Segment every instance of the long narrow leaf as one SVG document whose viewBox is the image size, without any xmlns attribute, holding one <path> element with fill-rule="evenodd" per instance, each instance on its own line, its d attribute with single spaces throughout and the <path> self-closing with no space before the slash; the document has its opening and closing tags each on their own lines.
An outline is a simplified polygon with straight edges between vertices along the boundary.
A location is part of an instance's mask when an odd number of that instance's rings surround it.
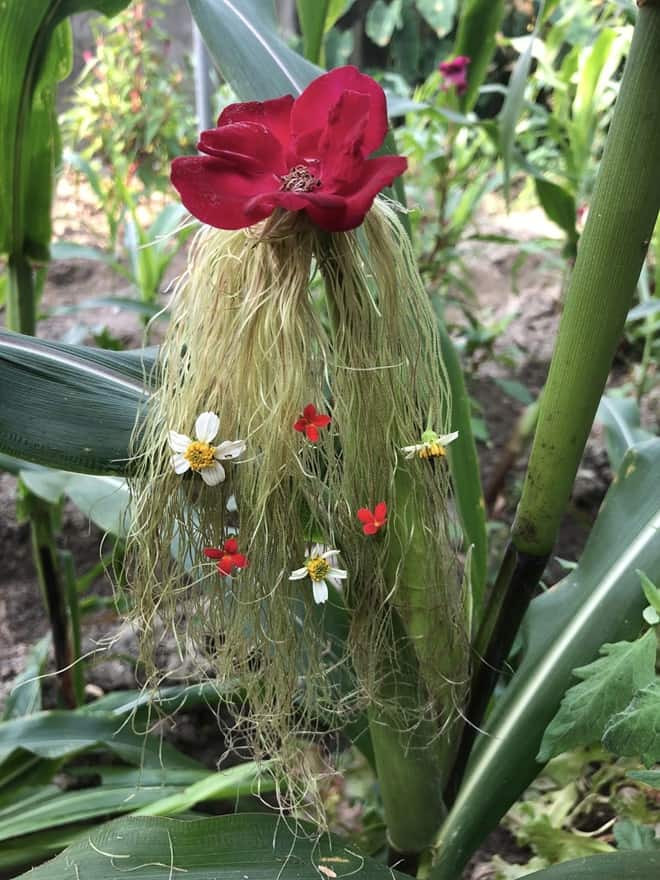
<svg viewBox="0 0 660 880">
<path fill-rule="evenodd" d="M 185 880 L 276 880 L 311 880 L 316 877 L 345 877 L 354 875 L 363 880 L 403 880 L 404 875 L 364 857 L 352 847 L 345 847 L 338 838 L 326 834 L 318 838 L 311 826 L 300 826 L 296 834 L 296 824 L 275 816 L 243 814 L 190 821 L 149 817 L 133 817 L 121 819 L 95 830 L 50 862 L 36 868 L 29 874 L 30 880 L 71 880 L 74 865 L 81 879 L 92 877 L 96 880 L 115 880 L 123 871 L 136 880 L 157 880 L 184 872 Z"/>
</svg>

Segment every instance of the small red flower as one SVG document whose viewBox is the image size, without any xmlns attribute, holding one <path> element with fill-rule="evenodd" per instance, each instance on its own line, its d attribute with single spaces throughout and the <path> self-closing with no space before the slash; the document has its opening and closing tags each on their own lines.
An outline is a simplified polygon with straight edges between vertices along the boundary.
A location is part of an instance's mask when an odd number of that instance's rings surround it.
<svg viewBox="0 0 660 880">
<path fill-rule="evenodd" d="M 455 87 L 458 95 L 463 95 L 468 88 L 467 71 L 471 59 L 466 56 L 458 56 L 453 59 L 439 63 L 439 70 L 444 79 L 443 90 L 446 91 L 451 87 Z"/>
<path fill-rule="evenodd" d="M 175 158 L 170 177 L 186 208 L 197 218 L 214 227 L 225 229 L 245 228 L 269 217 L 276 208 L 304 213 L 320 228 L 334 233 L 359 227 L 378 193 L 406 170 L 407 160 L 399 156 L 370 157 L 382 144 L 388 129 L 385 95 L 380 85 L 354 67 L 346 65 L 316 78 L 296 100 L 290 95 L 263 102 L 234 103 L 223 110 L 215 128 L 201 133 L 198 149 L 204 156 Z"/>
<path fill-rule="evenodd" d="M 331 421 L 331 416 L 324 414 L 318 414 L 314 405 L 310 403 L 305 406 L 303 412 L 293 426 L 294 430 L 306 433 L 307 439 L 313 442 L 317 442 L 319 438 L 319 433 L 317 429 L 327 427 Z"/>
<path fill-rule="evenodd" d="M 363 532 L 367 535 L 374 535 L 387 523 L 387 506 L 385 502 L 379 502 L 375 507 L 373 512 L 367 508 L 360 508 L 357 512 L 357 517 L 363 525 Z"/>
<path fill-rule="evenodd" d="M 204 555 L 210 559 L 217 560 L 217 568 L 220 573 L 227 576 L 231 576 L 235 569 L 242 569 L 248 566 L 248 560 L 246 556 L 238 552 L 238 541 L 234 538 L 230 538 L 219 548 L 208 547 L 204 549 Z"/>
</svg>

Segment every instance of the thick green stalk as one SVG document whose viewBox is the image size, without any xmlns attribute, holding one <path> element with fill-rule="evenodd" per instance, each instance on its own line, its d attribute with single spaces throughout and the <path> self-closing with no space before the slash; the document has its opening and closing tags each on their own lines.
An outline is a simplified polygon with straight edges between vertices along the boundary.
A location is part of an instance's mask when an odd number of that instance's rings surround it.
<svg viewBox="0 0 660 880">
<path fill-rule="evenodd" d="M 660 205 L 660 175 L 658 168 L 660 145 L 660 8 L 645 5 L 639 10 L 635 32 L 613 118 L 568 293 L 543 398 L 533 448 L 512 535 L 517 550 L 541 557 L 551 551 L 625 322 Z"/>
<path fill-rule="evenodd" d="M 660 149 L 660 7 L 647 5 L 640 10 L 585 229 L 580 243 L 541 405 L 538 425 L 510 545 L 505 556 L 479 635 L 479 654 L 499 671 L 510 649 L 520 621 L 542 573 L 545 561 L 551 551 L 621 335 L 660 205 L 660 174 L 656 168 Z M 486 670 L 477 670 L 473 687 L 473 704 L 468 714 L 472 726 L 479 727 L 497 676 Z M 461 756 L 454 770 L 452 789 L 457 790 L 473 735 L 466 730 Z"/>
</svg>

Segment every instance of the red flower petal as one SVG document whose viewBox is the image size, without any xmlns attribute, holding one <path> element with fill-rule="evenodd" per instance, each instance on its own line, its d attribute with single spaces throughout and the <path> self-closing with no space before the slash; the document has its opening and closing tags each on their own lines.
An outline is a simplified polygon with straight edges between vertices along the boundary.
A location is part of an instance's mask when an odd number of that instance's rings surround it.
<svg viewBox="0 0 660 880">
<path fill-rule="evenodd" d="M 357 512 L 357 518 L 363 523 L 373 523 L 374 517 L 373 513 L 369 509 L 365 508 L 360 508 Z"/>
<path fill-rule="evenodd" d="M 317 442 L 319 438 L 319 433 L 315 425 L 311 424 L 307 424 L 305 431 L 308 440 L 312 442 Z"/>
<path fill-rule="evenodd" d="M 314 419 L 314 425 L 318 428 L 322 428 L 326 427 L 330 424 L 331 420 L 331 416 L 324 414 L 318 414 Z"/>
<path fill-rule="evenodd" d="M 317 413 L 316 407 L 313 403 L 309 403 L 304 407 L 303 411 L 303 415 L 307 420 L 312 420 L 316 417 Z"/>
<path fill-rule="evenodd" d="M 247 567 L 249 564 L 247 557 L 243 554 L 236 553 L 231 556 L 233 566 L 240 569 Z"/>
<path fill-rule="evenodd" d="M 383 188 L 391 184 L 395 178 L 402 174 L 407 169 L 407 161 L 405 157 L 395 156 L 384 156 L 368 160 L 363 163 L 360 178 L 352 184 L 353 191 L 347 194 L 345 211 L 341 227 L 334 231 L 348 230 L 354 228 L 360 224 L 373 203 L 374 199 Z"/>
<path fill-rule="evenodd" d="M 200 157 L 178 157 L 172 163 L 171 177 L 172 183 L 179 193 L 183 204 L 195 217 L 212 226 L 225 229 L 237 229 L 247 227 L 269 216 L 273 208 L 264 207 L 246 214 L 246 205 L 249 200 L 265 190 L 271 190 L 279 185 L 279 180 L 271 171 L 260 175 L 244 174 L 222 160 L 204 156 Z"/>
<path fill-rule="evenodd" d="M 374 511 L 375 519 L 381 522 L 385 522 L 387 515 L 387 506 L 385 502 L 381 502 L 376 505 Z"/>
<path fill-rule="evenodd" d="M 225 161 L 245 174 L 254 174 L 270 171 L 279 176 L 285 174 L 287 169 L 281 144 L 269 130 L 262 125 L 244 122 L 204 131 L 200 134 L 199 150 L 208 155 Z"/>
<path fill-rule="evenodd" d="M 372 535 L 376 534 L 379 530 L 380 526 L 373 523 L 368 523 L 363 526 L 363 530 L 364 534 L 368 535 Z"/>
<path fill-rule="evenodd" d="M 226 554 L 217 564 L 218 571 L 227 576 L 231 576 L 233 569 L 232 557 Z"/>
<path fill-rule="evenodd" d="M 313 81 L 296 100 L 291 111 L 291 132 L 297 141 L 314 131 L 324 132 L 328 125 L 330 109 L 336 104 L 343 92 L 351 91 L 366 95 L 369 100 L 369 109 L 362 148 L 364 156 L 368 156 L 382 144 L 387 132 L 387 112 L 385 95 L 381 86 L 370 77 L 360 73 L 356 67 L 348 66 L 335 69 Z"/>
<path fill-rule="evenodd" d="M 234 538 L 230 538 L 225 541 L 223 546 L 223 550 L 225 554 L 233 554 L 237 553 L 238 549 L 238 541 Z"/>
<path fill-rule="evenodd" d="M 300 418 L 294 423 L 293 428 L 298 432 L 304 432 L 308 423 L 307 419 L 303 418 Z"/>
<path fill-rule="evenodd" d="M 203 550 L 205 556 L 210 559 L 220 559 L 223 555 L 223 550 L 218 548 L 208 547 Z"/>
<path fill-rule="evenodd" d="M 243 102 L 230 105 L 223 110 L 218 119 L 218 126 L 241 122 L 254 122 L 259 123 L 269 129 L 281 144 L 285 147 L 289 144 L 290 117 L 294 99 L 290 94 L 282 97 L 262 102 Z"/>
</svg>

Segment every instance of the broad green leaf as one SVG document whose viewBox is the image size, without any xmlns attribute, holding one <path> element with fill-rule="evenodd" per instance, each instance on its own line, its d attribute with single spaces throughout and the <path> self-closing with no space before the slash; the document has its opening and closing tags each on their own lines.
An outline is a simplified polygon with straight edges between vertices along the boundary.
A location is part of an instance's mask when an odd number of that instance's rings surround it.
<svg viewBox="0 0 660 880">
<path fill-rule="evenodd" d="M 50 216 L 54 171 L 59 152 L 59 137 L 55 115 L 55 85 L 69 73 L 71 60 L 71 37 L 67 17 L 76 12 L 95 9 L 108 15 L 114 14 L 127 5 L 128 0 L 53 0 L 49 3 L 26 3 L 22 0 L 6 0 L 2 9 L 3 26 L 0 30 L 0 198 L 0 253 L 25 254 L 43 259 L 46 255 L 50 237 Z"/>
<path fill-rule="evenodd" d="M 461 5 L 457 35 L 453 50 L 453 56 L 466 56 L 470 58 L 470 64 L 468 70 L 468 87 L 466 92 L 461 98 L 461 109 L 465 112 L 473 107 L 477 99 L 480 88 L 486 78 L 489 65 L 496 47 L 496 36 L 501 24 L 505 9 L 504 0 L 465 0 Z"/>
<path fill-rule="evenodd" d="M 288 46 L 279 35 L 272 0 L 188 0 L 189 6 L 214 62 L 241 101 L 264 100 L 290 94 L 297 96 L 314 79 L 326 71 L 305 59 Z M 411 111 L 417 105 L 393 95 L 388 95 L 388 112 L 391 117 Z M 384 145 L 392 153 L 394 145 L 392 139 Z"/>
<path fill-rule="evenodd" d="M 326 28 L 326 18 L 328 14 L 329 0 L 297 0 L 296 5 L 298 16 L 303 38 L 303 52 L 306 59 L 315 64 L 319 64 L 321 61 L 323 38 Z"/>
<path fill-rule="evenodd" d="M 430 875 L 431 880 L 455 880 L 465 862 L 542 768 L 535 759 L 544 731 L 558 710 L 563 695 L 571 683 L 572 670 L 595 660 L 602 644 L 636 637 L 640 629 L 641 613 L 645 603 L 636 570 L 655 571 L 660 565 L 660 493 L 647 491 L 660 469 L 660 441 L 653 440 L 628 451 L 615 482 L 610 488 L 579 565 L 558 585 L 532 602 L 522 627 L 523 649 L 520 665 L 487 721 L 485 733 L 477 739 L 461 789 L 439 836 L 439 862 Z"/>
<path fill-rule="evenodd" d="M 660 682 L 656 681 L 653 685 L 640 691 L 623 711 L 612 719 L 604 733 L 603 742 L 606 748 L 618 756 L 629 757 L 640 757 L 647 767 L 660 760 Z"/>
<path fill-rule="evenodd" d="M 636 781 L 641 782 L 652 787 L 660 789 L 660 770 L 648 770 L 644 771 L 630 771 L 627 776 Z"/>
<path fill-rule="evenodd" d="M 630 398 L 615 397 L 606 393 L 601 399 L 596 415 L 596 420 L 605 425 L 606 443 L 611 469 L 618 469 L 627 450 L 639 443 L 651 439 L 653 435 L 641 428 L 639 407 L 634 399 Z"/>
<path fill-rule="evenodd" d="M 365 23 L 365 31 L 368 37 L 377 45 L 383 47 L 389 44 L 395 29 L 401 28 L 403 24 L 402 7 L 403 0 L 392 0 L 388 3 L 383 0 L 375 0 L 368 10 Z"/>
<path fill-rule="evenodd" d="M 438 37 L 443 37 L 450 32 L 453 27 L 457 4 L 456 0 L 415 0 L 415 4 L 419 12 L 429 25 L 435 32 Z"/>
<path fill-rule="evenodd" d="M 576 222 L 576 207 L 574 197 L 564 188 L 541 177 L 536 176 L 534 180 L 537 195 L 543 209 L 550 220 L 558 225 L 566 234 L 570 242 L 577 241 Z"/>
<path fill-rule="evenodd" d="M 656 837 L 655 828 L 648 826 L 629 820 L 618 820 L 614 826 L 613 831 L 618 850 L 633 850 L 637 851 L 644 850 L 656 850 L 660 849 L 660 839 Z"/>
<path fill-rule="evenodd" d="M 656 880 L 660 871 L 660 854 L 644 852 L 622 852 L 602 855 L 597 855 L 563 863 L 528 875 L 528 880 Z"/>
<path fill-rule="evenodd" d="M 33 494 L 51 503 L 56 503 L 64 496 L 69 497 L 76 507 L 102 530 L 120 537 L 125 537 L 128 526 L 128 512 L 129 494 L 127 484 L 122 478 L 111 476 L 99 476 L 33 467 L 20 473 L 21 480 Z"/>
<path fill-rule="evenodd" d="M 131 817 L 118 820 L 92 831 L 53 860 L 34 869 L 29 875 L 31 880 L 71 880 L 73 865 L 82 879 L 92 877 L 96 880 L 117 880 L 118 875 L 128 871 L 134 880 L 158 880 L 184 872 L 186 880 L 274 880 L 309 880 L 320 876 L 331 877 L 333 872 L 339 877 L 355 875 L 362 880 L 403 880 L 404 875 L 359 854 L 353 846 L 345 847 L 339 838 L 326 834 L 318 835 L 310 825 L 297 825 L 293 820 L 282 820 L 279 816 L 242 814 L 189 821 L 151 817 Z"/>
<path fill-rule="evenodd" d="M 155 691 L 147 689 L 140 691 L 114 691 L 83 707 L 78 711 L 93 713 L 98 712 L 111 713 L 117 716 L 131 713 L 146 707 L 157 706 L 170 713 L 186 708 L 202 705 L 213 707 L 226 700 L 238 689 L 238 682 L 230 679 L 223 681 L 208 681 L 185 686 L 164 686 Z"/>
<path fill-rule="evenodd" d="M 33 646 L 28 654 L 24 669 L 15 679 L 10 692 L 6 700 L 2 717 L 2 721 L 29 715 L 41 709 L 41 677 L 47 660 L 52 638 L 49 633 L 41 639 Z"/>
<path fill-rule="evenodd" d="M 0 724 L 0 762 L 4 761 L 19 750 L 47 759 L 69 758 L 87 749 L 105 747 L 129 763 L 150 768 L 198 768 L 200 764 L 181 754 L 156 736 L 135 733 L 129 725 L 125 725 L 114 715 L 97 713 L 87 714 L 77 711 L 49 711 L 37 713 L 26 718 L 18 718 Z"/>
<path fill-rule="evenodd" d="M 575 669 L 573 674 L 582 681 L 566 692 L 558 712 L 546 730 L 539 750 L 538 761 L 544 763 L 554 756 L 576 747 L 599 743 L 612 716 L 621 711 L 629 704 L 635 693 L 651 684 L 655 677 L 656 639 L 654 630 L 649 630 L 644 636 L 632 642 L 622 642 L 602 645 L 600 658 L 585 666 Z"/>
<path fill-rule="evenodd" d="M 126 470 L 130 442 L 140 406 L 144 406 L 148 398 L 143 379 L 152 371 L 154 351 L 114 352 L 49 342 L 0 330 L 0 452 L 46 466 L 84 473 L 121 474 Z"/>
</svg>

